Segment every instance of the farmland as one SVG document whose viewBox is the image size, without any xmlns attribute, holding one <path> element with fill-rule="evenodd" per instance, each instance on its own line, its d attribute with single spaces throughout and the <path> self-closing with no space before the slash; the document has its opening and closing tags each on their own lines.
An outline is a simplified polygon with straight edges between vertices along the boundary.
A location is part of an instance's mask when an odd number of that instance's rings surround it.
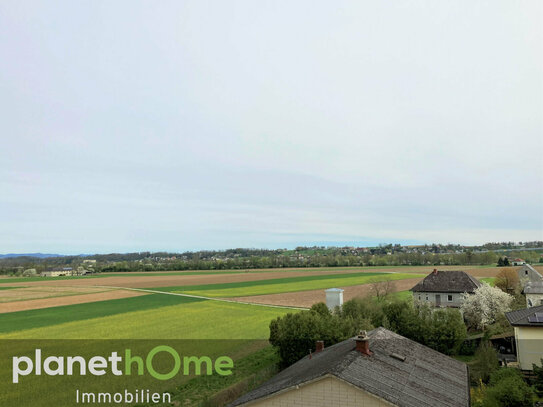
<svg viewBox="0 0 543 407">
<path fill-rule="evenodd" d="M 2 331 L 7 333 L 0 334 L 0 339 L 179 339 L 265 339 L 268 335 L 268 325 L 270 320 L 287 312 L 287 309 L 275 308 L 211 301 L 202 301 L 195 299 L 157 294 L 156 296 L 148 296 L 94 303 L 94 307 L 82 314 L 75 313 L 74 308 L 82 310 L 89 306 L 85 304 L 71 306 L 4 314 L 1 321 Z M 38 327 L 29 328 L 34 325 L 43 325 Z M 173 302 L 177 304 L 167 305 Z"/>
<path fill-rule="evenodd" d="M 86 277 L 28 278 L 0 278 L 0 340 L 23 352 L 39 343 L 43 348 L 60 349 L 63 345 L 84 354 L 103 351 L 109 341 L 116 343 L 129 340 L 135 348 L 157 341 L 175 344 L 186 351 L 196 351 L 211 355 L 226 354 L 231 356 L 239 367 L 234 375 L 228 378 L 206 377 L 184 377 L 154 386 L 163 390 L 174 388 L 175 400 L 186 401 L 185 405 L 194 406 L 224 387 L 241 385 L 248 380 L 261 380 L 273 373 L 277 356 L 267 343 L 270 320 L 290 312 L 298 312 L 288 306 L 310 307 L 314 303 L 324 300 L 324 288 L 343 287 L 346 300 L 353 297 L 372 295 L 372 284 L 389 280 L 393 282 L 392 297 L 405 299 L 411 296 L 410 289 L 434 267 L 350 267 L 310 269 L 202 271 L 174 272 L 105 273 Z M 50 405 L 57 395 L 43 382 L 38 381 L 29 390 L 29 394 L 41 394 L 43 406 Z M 490 282 L 500 269 L 487 267 L 458 267 Z M 19 393 L 5 392 L 0 399 L 11 406 L 21 401 Z M 81 381 L 85 378 L 74 378 L 73 385 L 85 383 L 93 387 L 99 380 Z M 204 297 L 193 299 L 190 295 Z"/>
<path fill-rule="evenodd" d="M 169 287 L 163 290 L 172 292 L 211 297 L 232 297 L 252 295 L 259 295 L 296 292 L 320 289 L 324 289 L 337 286 L 347 286 L 362 285 L 379 281 L 408 279 L 416 277 L 425 277 L 420 274 L 396 273 L 372 273 L 364 272 L 363 273 L 294 277 L 236 283 L 216 284 L 200 285 L 180 287 Z"/>
</svg>

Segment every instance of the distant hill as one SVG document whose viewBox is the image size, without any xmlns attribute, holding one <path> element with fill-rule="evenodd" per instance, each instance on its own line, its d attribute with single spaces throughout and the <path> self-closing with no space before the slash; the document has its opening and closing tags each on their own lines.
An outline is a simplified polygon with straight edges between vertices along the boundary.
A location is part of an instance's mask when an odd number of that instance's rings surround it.
<svg viewBox="0 0 543 407">
<path fill-rule="evenodd" d="M 45 258 L 60 257 L 64 257 L 64 255 L 57 254 L 39 253 L 26 253 L 18 254 L 11 253 L 7 254 L 0 254 L 0 259 L 3 258 L 7 258 L 26 257 Z"/>
</svg>

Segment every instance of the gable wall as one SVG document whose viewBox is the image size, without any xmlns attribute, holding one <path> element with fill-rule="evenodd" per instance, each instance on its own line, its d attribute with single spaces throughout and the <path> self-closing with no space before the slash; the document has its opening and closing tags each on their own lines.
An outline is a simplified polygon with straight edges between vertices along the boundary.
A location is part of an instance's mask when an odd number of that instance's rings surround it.
<svg viewBox="0 0 543 407">
<path fill-rule="evenodd" d="M 257 402 L 243 405 L 249 407 L 338 407 L 388 407 L 393 405 L 364 391 L 333 377 L 327 377 L 320 380 L 304 385 L 300 385 L 299 389 L 293 389 Z"/>
</svg>

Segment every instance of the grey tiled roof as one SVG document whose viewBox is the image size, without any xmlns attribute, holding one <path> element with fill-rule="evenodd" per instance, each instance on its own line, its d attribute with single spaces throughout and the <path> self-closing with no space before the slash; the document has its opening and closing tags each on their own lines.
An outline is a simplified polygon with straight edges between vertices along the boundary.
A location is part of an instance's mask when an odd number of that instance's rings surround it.
<svg viewBox="0 0 543 407">
<path fill-rule="evenodd" d="M 519 310 L 509 312 L 505 313 L 505 315 L 510 324 L 514 326 L 539 326 L 543 328 L 543 323 L 531 322 L 527 319 L 537 313 L 543 313 L 543 305 L 539 305 L 541 306 L 537 306 Z"/>
<path fill-rule="evenodd" d="M 471 293 L 483 284 L 476 279 L 476 278 L 463 271 L 438 271 L 431 273 L 420 282 L 413 287 L 410 291 L 419 292 L 444 292 L 461 293 L 466 292 Z"/>
<path fill-rule="evenodd" d="M 336 377 L 390 402 L 395 405 L 403 407 L 468 407 L 470 402 L 467 365 L 383 328 L 378 328 L 368 333 L 372 356 L 364 355 L 355 349 L 354 337 L 327 348 L 318 354 L 314 354 L 312 358 L 306 357 L 278 374 L 260 387 L 246 394 L 230 405 L 239 406 L 328 375 Z M 390 355 L 393 354 L 405 356 L 404 362 Z"/>
</svg>

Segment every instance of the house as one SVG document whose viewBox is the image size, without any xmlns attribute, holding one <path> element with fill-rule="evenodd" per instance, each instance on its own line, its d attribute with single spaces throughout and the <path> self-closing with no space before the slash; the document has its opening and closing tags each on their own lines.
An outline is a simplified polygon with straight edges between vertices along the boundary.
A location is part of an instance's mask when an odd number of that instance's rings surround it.
<svg viewBox="0 0 543 407">
<path fill-rule="evenodd" d="M 526 265 L 526 261 L 520 258 L 516 258 L 511 260 L 510 261 L 511 265 L 514 266 L 519 266 Z"/>
<path fill-rule="evenodd" d="M 525 294 L 527 305 L 527 307 L 533 307 L 539 305 L 543 305 L 543 281 L 535 281 L 533 282 L 527 282 L 523 289 L 523 293 Z"/>
<path fill-rule="evenodd" d="M 414 300 L 428 302 L 437 307 L 460 307 L 463 302 L 465 293 L 471 294 L 483 284 L 470 274 L 460 271 L 439 271 L 435 270 L 412 288 Z"/>
<path fill-rule="evenodd" d="M 42 272 L 39 276 L 45 277 L 49 277 L 70 276 L 78 276 L 87 274 L 87 271 L 83 269 L 79 269 L 75 270 L 73 268 L 69 267 L 65 267 L 63 268 L 55 269 Z"/>
<path fill-rule="evenodd" d="M 522 286 L 525 286 L 529 282 L 536 282 L 540 281 L 543 282 L 543 277 L 535 268 L 528 264 L 525 264 L 517 270 L 518 275 Z"/>
<path fill-rule="evenodd" d="M 526 297 L 527 307 L 532 307 L 538 305 L 543 305 L 543 277 L 535 268 L 528 264 L 526 264 L 517 270 L 519 278 L 520 283 L 523 288 L 523 292 Z"/>
<path fill-rule="evenodd" d="M 521 370 L 533 370 L 533 364 L 541 365 L 543 357 L 543 305 L 538 305 L 530 308 L 513 311 L 505 313 L 506 318 L 514 328 L 517 355 L 517 359 Z"/>
<path fill-rule="evenodd" d="M 390 406 L 413 407 L 466 407 L 470 405 L 469 378 L 467 365 L 411 340 L 383 328 L 378 328 L 324 349 L 322 343 L 317 342 L 317 353 L 304 358 L 281 372 L 267 382 L 236 400 L 229 406 L 272 407 L 295 406 L 302 407 L 381 407 Z"/>
</svg>

